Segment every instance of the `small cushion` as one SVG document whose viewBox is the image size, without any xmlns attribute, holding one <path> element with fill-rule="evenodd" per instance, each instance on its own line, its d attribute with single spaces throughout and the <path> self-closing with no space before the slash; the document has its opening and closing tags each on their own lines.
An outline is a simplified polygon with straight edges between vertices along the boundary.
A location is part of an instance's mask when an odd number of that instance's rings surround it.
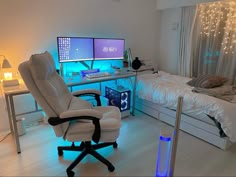
<svg viewBox="0 0 236 177">
<path fill-rule="evenodd" d="M 208 75 L 202 75 L 198 76 L 199 77 L 193 79 L 186 83 L 189 85 L 193 87 L 208 88 L 212 88 L 221 86 L 228 81 L 228 79 L 224 77 L 220 76 Z"/>
</svg>

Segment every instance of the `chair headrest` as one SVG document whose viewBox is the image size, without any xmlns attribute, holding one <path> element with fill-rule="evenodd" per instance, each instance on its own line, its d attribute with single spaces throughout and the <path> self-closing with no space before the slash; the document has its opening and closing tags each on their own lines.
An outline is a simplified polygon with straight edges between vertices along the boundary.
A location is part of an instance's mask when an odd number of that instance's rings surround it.
<svg viewBox="0 0 236 177">
<path fill-rule="evenodd" d="M 52 73 L 56 72 L 55 64 L 53 58 L 50 53 L 46 51 L 46 52 L 40 54 L 36 54 L 32 55 L 29 61 L 30 68 L 31 72 L 35 79 L 42 80 L 46 80 Z"/>
</svg>

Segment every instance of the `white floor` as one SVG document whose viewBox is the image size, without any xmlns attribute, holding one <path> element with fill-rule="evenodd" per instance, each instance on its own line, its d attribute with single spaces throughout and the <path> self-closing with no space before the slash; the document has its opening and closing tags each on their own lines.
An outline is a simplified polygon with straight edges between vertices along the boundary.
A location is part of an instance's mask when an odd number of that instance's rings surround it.
<svg viewBox="0 0 236 177">
<path fill-rule="evenodd" d="M 159 121 L 141 113 L 137 112 L 136 116 L 123 119 L 121 131 L 118 141 L 118 150 L 109 147 L 99 150 L 116 168 L 115 172 L 111 173 L 107 170 L 106 166 L 99 162 L 91 156 L 87 156 L 74 170 L 77 176 L 155 176 L 158 141 L 160 129 L 164 127 L 171 129 L 173 128 Z M 55 137 L 53 130 L 49 125 L 41 125 L 39 126 L 30 128 L 25 135 L 20 138 L 22 153 L 18 155 L 15 148 L 12 135 L 8 136 L 4 141 L 0 143 L 0 176 L 66 176 L 66 168 L 78 154 L 77 152 L 65 152 L 63 157 L 58 158 L 56 146 L 66 144 L 60 139 Z M 180 133 L 178 148 L 175 170 L 175 176 L 236 176 L 236 145 L 232 146 L 229 150 L 224 151 L 183 132 Z"/>
</svg>

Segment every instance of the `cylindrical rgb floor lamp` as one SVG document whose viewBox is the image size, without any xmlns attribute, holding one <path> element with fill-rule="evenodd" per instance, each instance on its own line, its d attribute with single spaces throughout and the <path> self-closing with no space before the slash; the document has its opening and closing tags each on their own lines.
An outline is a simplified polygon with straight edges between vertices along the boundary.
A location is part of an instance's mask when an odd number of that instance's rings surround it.
<svg viewBox="0 0 236 177">
<path fill-rule="evenodd" d="M 181 95 L 178 99 L 178 103 L 176 113 L 176 120 L 173 134 L 171 137 L 171 133 L 166 130 L 162 130 L 160 136 L 158 149 L 158 153 L 156 169 L 156 177 L 173 177 L 177 150 L 178 140 L 179 132 L 181 117 L 182 110 L 183 98 Z"/>
</svg>

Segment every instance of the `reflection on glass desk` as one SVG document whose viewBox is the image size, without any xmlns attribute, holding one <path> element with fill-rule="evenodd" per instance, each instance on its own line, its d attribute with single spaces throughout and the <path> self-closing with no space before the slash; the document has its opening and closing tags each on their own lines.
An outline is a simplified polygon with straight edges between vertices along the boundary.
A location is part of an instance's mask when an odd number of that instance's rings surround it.
<svg viewBox="0 0 236 177">
<path fill-rule="evenodd" d="M 78 76 L 68 77 L 63 77 L 63 79 L 67 85 L 69 87 L 77 85 L 77 86 L 80 85 L 89 84 L 94 83 L 107 81 L 120 79 L 125 78 L 134 77 L 137 75 L 133 72 L 125 72 L 127 73 L 115 74 L 111 74 L 110 76 L 94 78 L 95 79 L 89 79 L 85 77 Z"/>
</svg>

